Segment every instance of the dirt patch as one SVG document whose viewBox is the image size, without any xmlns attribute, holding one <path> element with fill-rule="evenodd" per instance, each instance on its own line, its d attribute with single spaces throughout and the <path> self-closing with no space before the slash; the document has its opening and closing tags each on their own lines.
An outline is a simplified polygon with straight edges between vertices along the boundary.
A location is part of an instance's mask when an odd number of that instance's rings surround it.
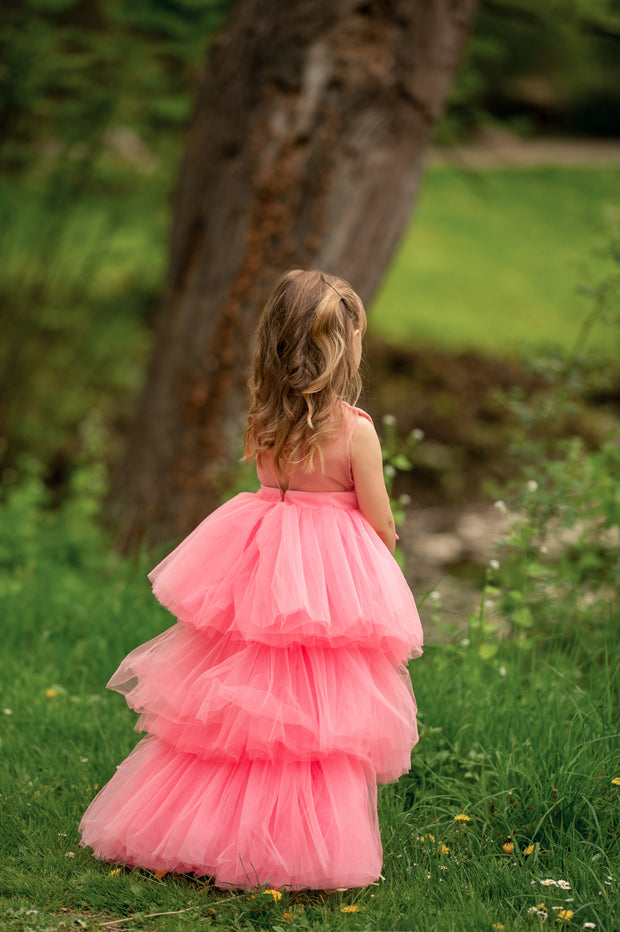
<svg viewBox="0 0 620 932">
<path fill-rule="evenodd" d="M 620 140 L 570 139 L 523 139 L 498 129 L 481 131 L 474 140 L 465 144 L 448 147 L 431 147 L 428 162 L 430 166 L 451 166 L 466 170 L 519 168 L 553 166 L 604 167 L 620 165 Z"/>
<path fill-rule="evenodd" d="M 505 520 L 492 504 L 521 473 L 523 463 L 518 455 L 518 439 L 523 428 L 507 403 L 507 396 L 516 391 L 530 411 L 548 402 L 561 385 L 542 372 L 531 372 L 514 359 L 484 355 L 470 351 L 457 354 L 435 348 L 396 347 L 371 335 L 368 339 L 364 398 L 359 402 L 371 412 L 380 433 L 385 437 L 384 415 L 393 415 L 398 446 L 403 446 L 412 430 L 422 431 L 424 437 L 412 450 L 413 470 L 398 472 L 394 484 L 394 494 L 411 496 L 404 524 L 399 530 L 407 577 L 418 600 L 429 590 L 437 586 L 446 618 L 453 622 L 456 631 L 465 627 L 468 614 L 477 608 L 486 568 L 506 530 Z M 617 376 L 583 393 L 553 422 L 553 437 L 581 436 L 589 448 L 596 449 L 607 430 L 620 427 L 620 382 Z M 433 628 L 433 603 L 430 599 L 420 611 L 430 641 L 446 636 Z"/>
</svg>

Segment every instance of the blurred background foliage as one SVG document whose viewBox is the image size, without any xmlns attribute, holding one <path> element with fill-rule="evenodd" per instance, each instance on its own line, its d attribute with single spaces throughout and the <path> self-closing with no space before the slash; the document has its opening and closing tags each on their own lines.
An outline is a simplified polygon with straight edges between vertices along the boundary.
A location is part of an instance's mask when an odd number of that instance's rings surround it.
<svg viewBox="0 0 620 932">
<path fill-rule="evenodd" d="M 232 0 L 17 0 L 0 11 L 0 398 L 0 467 L 5 486 L 37 467 L 56 496 L 69 487 L 73 469 L 85 460 L 116 459 L 143 374 L 164 273 L 171 197 L 202 63 Z M 513 354 L 526 336 L 548 345 L 571 343 L 573 329 L 566 329 L 565 302 L 576 288 L 568 266 L 591 252 L 607 201 L 620 200 L 619 176 L 609 168 L 569 174 L 551 171 L 507 177 L 438 170 L 427 174 L 414 251 L 407 240 L 370 316 L 376 339 L 433 346 L 449 354 L 468 348 L 490 354 Z M 620 6 L 613 0 L 483 0 L 475 30 L 435 141 L 444 146 L 458 146 L 491 129 L 527 136 L 558 134 L 609 138 L 620 132 Z M 514 256 L 512 272 L 503 276 L 499 293 L 492 284 L 503 251 Z M 551 252 L 523 248 L 536 240 L 555 242 Z M 462 304 L 462 284 L 472 277 L 472 304 Z M 390 410 L 394 399 L 375 390 L 377 403 Z M 426 354 L 431 370 L 450 362 Z M 510 239 L 498 239 L 498 218 Z M 394 369 L 393 355 L 387 354 L 386 373 Z"/>
</svg>

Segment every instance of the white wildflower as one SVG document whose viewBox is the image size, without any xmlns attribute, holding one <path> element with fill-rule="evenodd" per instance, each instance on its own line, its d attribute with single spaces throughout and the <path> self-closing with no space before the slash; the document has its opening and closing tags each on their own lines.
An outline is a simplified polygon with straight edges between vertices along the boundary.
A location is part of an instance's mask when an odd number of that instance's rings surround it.
<svg viewBox="0 0 620 932">
<path fill-rule="evenodd" d="M 494 571 L 498 571 L 500 567 L 500 564 L 498 560 L 494 559 L 491 559 L 489 563 L 489 568 Z"/>
<path fill-rule="evenodd" d="M 536 480 L 529 480 L 527 483 L 527 490 L 532 493 L 537 491 L 538 489 L 538 484 Z"/>
<path fill-rule="evenodd" d="M 396 417 L 392 414 L 386 414 L 382 416 L 382 421 L 385 426 L 396 426 Z"/>
<path fill-rule="evenodd" d="M 411 431 L 411 436 L 414 441 L 419 442 L 423 440 L 425 436 L 424 431 L 418 428 L 416 428 Z"/>
</svg>

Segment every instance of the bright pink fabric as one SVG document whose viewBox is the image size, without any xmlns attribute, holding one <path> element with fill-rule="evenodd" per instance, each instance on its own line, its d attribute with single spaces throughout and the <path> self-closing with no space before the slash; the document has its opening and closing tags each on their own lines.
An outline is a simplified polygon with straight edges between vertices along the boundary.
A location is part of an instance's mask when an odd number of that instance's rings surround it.
<svg viewBox="0 0 620 932">
<path fill-rule="evenodd" d="M 149 732 L 90 805 L 81 822 L 82 844 L 92 847 L 97 858 L 159 870 L 211 875 L 218 885 L 323 888 L 362 886 L 379 877 L 382 857 L 376 810 L 376 783 L 394 780 L 409 769 L 411 749 L 417 740 L 416 711 L 406 660 L 421 653 L 422 633 L 413 597 L 395 561 L 357 507 L 355 492 L 263 487 L 257 494 L 241 493 L 209 516 L 149 574 L 156 597 L 179 619 L 174 626 L 128 655 L 109 682 L 140 715 L 136 729 Z M 333 459 L 332 477 L 348 472 L 349 430 L 339 437 L 341 463 Z"/>
</svg>

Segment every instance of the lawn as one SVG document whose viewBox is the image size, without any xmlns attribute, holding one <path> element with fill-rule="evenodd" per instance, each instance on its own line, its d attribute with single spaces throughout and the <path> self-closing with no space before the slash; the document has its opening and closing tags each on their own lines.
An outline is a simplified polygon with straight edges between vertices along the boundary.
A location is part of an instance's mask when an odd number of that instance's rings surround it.
<svg viewBox="0 0 620 932">
<path fill-rule="evenodd" d="M 531 529 L 516 532 L 476 616 L 438 619 L 436 639 L 411 669 L 420 712 L 421 739 L 413 754 L 411 774 L 380 791 L 379 809 L 384 847 L 384 879 L 363 890 L 329 894 L 227 894 L 191 877 L 160 877 L 97 862 L 78 845 L 77 824 L 90 800 L 135 743 L 134 716 L 104 684 L 126 653 L 173 622 L 154 601 L 144 578 L 150 560 L 117 556 L 93 518 L 104 487 L 98 405 L 116 407 L 135 392 L 148 346 L 148 319 L 161 277 L 165 224 L 161 204 L 154 210 L 144 193 L 127 202 L 125 217 L 101 201 L 78 205 L 61 237 L 55 220 L 40 240 L 33 234 L 41 214 L 32 191 L 16 232 L 5 222 L 1 236 L 7 248 L 0 289 L 11 297 L 7 321 L 27 323 L 8 334 L 5 353 L 35 375 L 16 399 L 16 415 L 38 437 L 43 418 L 51 450 L 58 431 L 79 429 L 84 450 L 61 508 L 52 509 L 35 457 L 45 458 L 44 444 L 9 477 L 0 508 L 0 613 L 3 641 L 0 657 L 0 932 L 55 932 L 62 929 L 117 930 L 379 930 L 471 932 L 569 926 L 611 932 L 620 926 L 620 747 L 617 595 L 620 457 L 615 442 L 593 451 L 578 443 L 531 453 L 526 498 L 515 512 L 531 516 Z M 573 263 L 590 259 L 608 204 L 620 198 L 620 179 L 611 171 L 560 168 L 464 175 L 443 168 L 428 171 L 417 217 L 371 314 L 372 326 L 394 339 L 512 352 L 525 341 L 573 343 L 584 309 L 574 290 L 583 277 Z M 570 543 L 559 553 L 543 535 L 560 520 Z M 26 311 L 37 297 L 46 299 L 35 315 Z M 2 217 L 19 214 L 17 196 Z M 597 351 L 615 346 L 603 337 Z"/>
<path fill-rule="evenodd" d="M 129 561 L 111 554 L 105 536 L 90 522 L 88 503 L 77 501 L 52 514 L 43 509 L 41 486 L 35 479 L 17 488 L 3 509 L 0 536 L 0 609 L 3 621 L 0 784 L 3 817 L 0 844 L 0 931 L 9 932 L 73 929 L 184 930 L 410 930 L 464 932 L 537 928 L 547 914 L 554 928 L 570 924 L 610 932 L 618 927 L 620 749 L 618 743 L 618 662 L 614 613 L 594 635 L 565 616 L 557 632 L 503 640 L 483 649 L 493 627 L 470 618 L 468 630 L 429 645 L 423 658 L 411 664 L 420 711 L 421 741 L 414 751 L 411 774 L 380 792 L 380 815 L 385 854 L 383 880 L 365 889 L 331 894 L 229 894 L 191 877 L 164 877 L 97 862 L 78 843 L 77 824 L 88 802 L 135 743 L 134 717 L 119 696 L 104 691 L 105 682 L 125 652 L 167 627 L 173 620 L 154 601 L 144 578 L 148 560 Z"/>
<path fill-rule="evenodd" d="M 620 205 L 620 171 L 604 168 L 550 167 L 469 172 L 446 168 L 429 168 L 424 177 L 420 199 L 412 223 L 371 309 L 370 328 L 397 342 L 430 343 L 457 349 L 472 348 L 487 352 L 516 354 L 553 345 L 571 349 L 589 305 L 578 288 L 609 271 L 609 261 L 600 254 L 605 243 L 607 222 Z M 603 332 L 594 339 L 598 351 L 605 355 L 618 354 L 618 336 L 611 339 Z"/>
</svg>

